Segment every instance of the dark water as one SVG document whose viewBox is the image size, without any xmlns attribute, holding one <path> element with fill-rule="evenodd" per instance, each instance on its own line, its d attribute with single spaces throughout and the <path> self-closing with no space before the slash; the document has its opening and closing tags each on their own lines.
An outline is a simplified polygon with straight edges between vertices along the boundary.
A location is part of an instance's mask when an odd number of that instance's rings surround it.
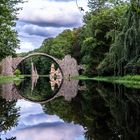
<svg viewBox="0 0 140 140">
<path fill-rule="evenodd" d="M 0 87 L 0 136 L 2 140 L 15 140 L 13 139 L 22 140 L 94 140 L 140 140 L 140 89 L 128 88 L 121 85 L 116 85 L 104 83 L 97 83 L 94 81 L 65 81 L 61 84 L 52 88 L 48 78 L 39 78 L 37 83 L 32 83 L 31 79 L 27 78 L 21 82 L 1 84 Z"/>
</svg>

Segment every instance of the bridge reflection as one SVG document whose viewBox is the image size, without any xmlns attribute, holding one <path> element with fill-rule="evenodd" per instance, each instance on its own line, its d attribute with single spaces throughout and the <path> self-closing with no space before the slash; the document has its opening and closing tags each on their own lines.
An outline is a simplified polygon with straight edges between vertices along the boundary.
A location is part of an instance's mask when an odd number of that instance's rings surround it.
<svg viewBox="0 0 140 140">
<path fill-rule="evenodd" d="M 34 97 L 34 94 L 37 94 L 33 92 L 35 91 L 33 90 L 35 89 L 31 89 L 30 92 L 27 90 L 28 92 L 28 96 L 23 96 L 21 92 L 22 92 L 19 88 L 23 81 L 18 85 L 17 86 L 14 82 L 1 84 L 0 86 L 1 92 L 1 96 L 7 100 L 8 101 L 16 100 L 20 99 L 24 99 L 26 100 L 35 102 L 40 103 L 46 103 L 58 97 L 62 96 L 66 99 L 65 100 L 69 101 L 77 95 L 78 90 L 83 89 L 78 85 L 79 81 L 77 80 L 70 80 L 64 79 L 62 83 L 58 89 L 59 90 L 54 90 L 53 88 L 55 87 L 51 87 L 51 89 L 53 89 L 55 93 L 54 92 L 52 96 L 49 95 L 48 97 L 47 92 L 46 90 L 46 96 L 42 96 L 44 97 L 40 99 L 42 100 L 33 100 L 33 98 L 31 99 L 28 97 L 29 95 L 33 97 Z M 36 96 L 40 96 L 39 93 L 37 93 L 39 95 Z M 50 84 L 52 84 L 51 82 L 50 80 Z M 39 77 L 38 81 L 40 79 Z M 22 88 L 27 88 L 25 87 L 24 87 Z"/>
<path fill-rule="evenodd" d="M 63 77 L 62 79 L 62 74 L 59 68 L 58 67 L 56 71 L 55 66 L 52 62 L 50 73 L 49 76 L 50 80 L 51 88 L 54 92 L 55 86 L 59 86 L 58 87 L 61 85 L 62 81 Z"/>
</svg>

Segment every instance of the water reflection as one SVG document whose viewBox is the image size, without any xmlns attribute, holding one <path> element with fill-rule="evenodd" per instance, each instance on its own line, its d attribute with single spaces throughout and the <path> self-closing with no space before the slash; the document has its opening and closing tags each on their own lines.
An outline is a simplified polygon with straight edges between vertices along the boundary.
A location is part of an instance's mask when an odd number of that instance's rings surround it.
<svg viewBox="0 0 140 140">
<path fill-rule="evenodd" d="M 11 129 L 12 127 L 16 127 L 17 125 L 17 120 L 19 116 L 19 108 L 15 107 L 16 105 L 16 101 L 5 101 L 7 100 L 1 97 L 0 98 L 0 132 L 5 131 L 6 133 L 6 131 Z"/>
<path fill-rule="evenodd" d="M 116 85 L 103 83 L 99 83 L 88 81 L 82 82 L 84 88 L 79 88 L 78 81 L 74 81 L 64 80 L 62 85 L 56 94 L 57 96 L 54 95 L 50 91 L 52 91 L 51 87 L 49 84 L 49 78 L 37 79 L 39 80 L 32 94 L 28 94 L 31 88 L 31 82 L 29 78 L 27 78 L 21 83 L 16 87 L 25 98 L 34 100 L 35 101 L 39 100 L 40 101 L 50 98 L 49 94 L 52 94 L 53 96 L 49 102 L 44 102 L 44 104 L 40 104 L 29 102 L 24 100 L 20 100 L 16 103 L 16 107 L 13 106 L 13 108 L 20 108 L 20 116 L 17 115 L 18 119 L 18 126 L 11 124 L 12 130 L 7 132 L 4 137 L 17 137 L 18 140 L 24 139 L 29 140 L 31 135 L 33 140 L 42 140 L 46 139 L 57 140 L 77 140 L 117 140 L 139 140 L 140 136 L 140 94 L 140 89 L 127 88 L 121 85 Z M 6 85 L 2 85 L 1 91 L 3 97 L 1 102 L 1 105 L 9 105 L 9 101 L 4 99 L 5 97 L 8 99 L 5 95 L 10 96 L 14 96 L 15 94 L 10 95 L 5 93 L 9 90 L 7 89 L 3 90 Z M 10 121 L 7 117 L 3 111 L 1 114 Z M 14 84 L 9 83 L 9 88 L 13 87 L 13 85 Z M 14 92 L 15 91 L 14 87 L 12 88 Z M 44 87 L 46 83 L 47 87 Z M 7 109 L 8 113 L 10 111 Z M 6 102 L 2 102 L 3 100 Z M 4 130 L 3 128 L 0 130 Z M 40 135 L 37 134 L 40 133 Z"/>
<path fill-rule="evenodd" d="M 43 112 L 41 105 L 34 103 L 29 102 L 24 100 L 19 100 L 16 106 L 19 107 L 20 105 L 20 115 L 18 119 L 18 123 L 17 127 L 12 128 L 11 130 L 6 133 L 2 135 L 1 136 L 2 139 L 14 137 L 18 138 L 16 139 L 19 140 L 30 140 L 32 135 L 32 139 L 35 140 L 43 140 L 48 139 L 55 140 L 59 139 L 58 140 L 64 139 L 67 140 L 71 140 L 71 138 L 74 140 L 75 138 L 80 136 L 82 135 L 84 131 L 83 127 L 79 125 L 75 125 L 71 123 L 66 123 L 56 115 L 48 115 Z M 39 132 L 39 136 L 38 134 Z"/>
<path fill-rule="evenodd" d="M 110 110 L 113 120 L 111 126 L 111 127 L 114 132 L 114 133 L 118 133 L 118 136 L 122 139 L 133 140 L 131 139 L 138 140 L 140 137 L 140 126 L 137 124 L 140 124 L 140 94 L 139 96 L 140 90 L 138 89 L 134 89 L 136 90 L 129 88 L 124 88 L 126 87 L 119 85 L 120 86 L 113 85 L 115 86 L 111 88 L 114 90 L 107 90 L 102 84 L 101 89 L 100 91 L 98 88 L 98 91 L 100 95 L 104 99 L 106 106 L 108 106 Z M 111 93 L 113 94 L 110 94 Z"/>
<path fill-rule="evenodd" d="M 25 81 L 23 81 L 17 86 L 16 87 L 18 91 L 18 92 L 22 97 L 31 101 L 38 102 L 42 102 L 50 99 L 56 95 L 58 91 L 61 86 L 60 87 L 56 86 L 53 91 L 51 88 L 50 81 L 51 80 L 47 77 L 45 78 L 41 78 L 41 76 L 35 84 L 34 84 L 33 83 L 33 78 L 27 77 L 23 80 Z M 34 85 L 35 86 L 32 86 L 32 84 Z"/>
<path fill-rule="evenodd" d="M 53 84 L 53 90 L 52 87 L 52 83 L 53 81 L 48 77 L 39 77 L 36 81 L 36 77 L 25 77 L 24 80 L 20 81 L 16 81 L 16 83 L 10 82 L 12 83 L 7 83 L 1 84 L 1 91 L 2 97 L 4 97 L 7 101 L 11 100 L 24 99 L 35 102 L 41 103 L 45 103 L 50 101 L 60 96 L 64 96 L 65 100 L 69 101 L 77 95 L 79 89 L 80 90 L 86 87 L 83 87 L 78 85 L 79 81 L 75 80 L 70 80 L 64 79 L 60 84 L 60 81 L 59 80 L 59 84 Z"/>
<path fill-rule="evenodd" d="M 78 93 L 76 97 L 71 100 L 71 102 L 67 102 L 62 98 L 56 99 L 51 102 L 47 103 L 49 104 L 44 105 L 44 111 L 46 111 L 50 114 L 56 114 L 66 121 L 71 122 L 72 121 L 81 125 L 88 130 L 85 133 L 85 135 L 86 139 L 90 140 L 94 139 L 95 140 L 109 140 L 107 139 L 115 140 L 120 139 L 124 140 L 128 140 L 132 139 L 137 140 L 140 138 L 140 125 L 139 127 L 140 121 L 140 90 L 136 89 L 126 88 L 125 87 L 120 85 L 102 84 L 90 82 L 85 82 L 87 89 L 84 91 L 78 91 Z"/>
</svg>

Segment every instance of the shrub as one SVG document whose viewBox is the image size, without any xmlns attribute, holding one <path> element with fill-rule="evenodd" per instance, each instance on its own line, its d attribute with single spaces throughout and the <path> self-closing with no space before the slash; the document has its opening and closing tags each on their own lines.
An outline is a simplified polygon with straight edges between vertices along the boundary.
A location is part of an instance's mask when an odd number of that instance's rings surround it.
<svg viewBox="0 0 140 140">
<path fill-rule="evenodd" d="M 18 69 L 16 69 L 14 73 L 17 77 L 20 75 L 21 75 L 21 71 Z"/>
</svg>

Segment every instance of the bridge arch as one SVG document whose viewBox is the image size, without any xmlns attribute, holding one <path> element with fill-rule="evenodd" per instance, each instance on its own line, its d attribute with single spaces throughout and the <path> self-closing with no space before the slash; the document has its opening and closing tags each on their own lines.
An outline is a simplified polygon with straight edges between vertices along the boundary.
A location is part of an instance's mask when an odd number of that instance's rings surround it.
<svg viewBox="0 0 140 140">
<path fill-rule="evenodd" d="M 59 65 L 57 61 L 59 60 L 57 59 L 52 56 L 45 53 L 33 53 L 28 55 L 24 57 L 23 57 L 21 61 L 22 61 L 30 57 L 34 56 L 38 56 L 38 55 L 47 57 L 51 59 L 57 63 Z"/>
<path fill-rule="evenodd" d="M 16 58 L 14 63 L 15 65 L 13 68 L 14 71 L 18 66 L 20 63 L 29 58 L 33 56 L 44 56 L 49 58 L 57 64 L 59 68 L 62 75 L 62 79 L 63 77 L 63 72 L 61 67 L 59 63 L 59 60 L 50 55 L 49 55 L 45 53 L 34 53 L 30 54 L 24 57 L 20 57 L 18 61 L 18 58 L 16 61 Z"/>
</svg>

